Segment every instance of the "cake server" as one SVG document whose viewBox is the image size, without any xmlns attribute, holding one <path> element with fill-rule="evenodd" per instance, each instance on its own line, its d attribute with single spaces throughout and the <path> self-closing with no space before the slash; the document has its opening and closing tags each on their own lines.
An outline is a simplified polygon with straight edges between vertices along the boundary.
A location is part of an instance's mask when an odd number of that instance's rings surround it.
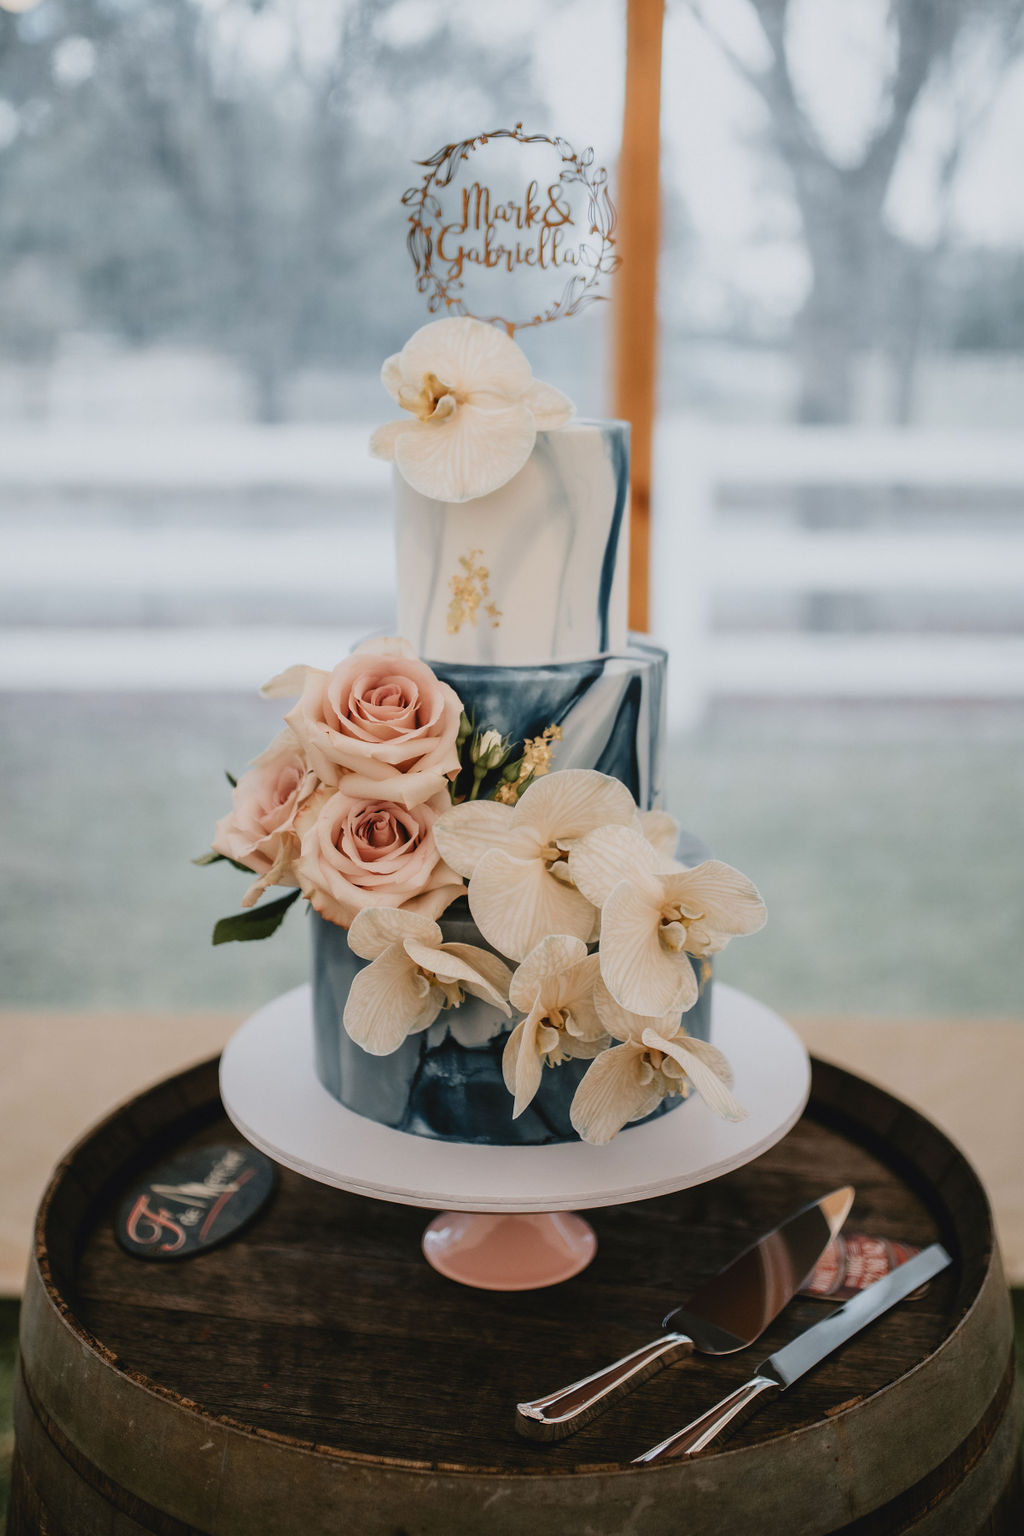
<svg viewBox="0 0 1024 1536">
<path fill-rule="evenodd" d="M 710 1355 L 728 1354 L 750 1346 L 803 1285 L 829 1243 L 841 1229 L 855 1198 L 852 1186 L 844 1186 L 803 1207 L 737 1257 L 664 1320 L 677 1319 L 677 1328 L 591 1375 L 533 1401 L 517 1404 L 516 1429 L 527 1438 L 551 1441 L 564 1438 L 584 1426 L 616 1400 L 665 1367 L 695 1350 Z"/>
<path fill-rule="evenodd" d="M 870 1286 L 821 1321 L 802 1331 L 788 1344 L 760 1364 L 753 1377 L 710 1410 L 634 1460 L 635 1464 L 646 1464 L 668 1458 L 699 1455 L 718 1436 L 732 1432 L 763 1403 L 772 1400 L 839 1347 L 950 1264 L 952 1258 L 940 1244 L 933 1244 Z"/>
</svg>

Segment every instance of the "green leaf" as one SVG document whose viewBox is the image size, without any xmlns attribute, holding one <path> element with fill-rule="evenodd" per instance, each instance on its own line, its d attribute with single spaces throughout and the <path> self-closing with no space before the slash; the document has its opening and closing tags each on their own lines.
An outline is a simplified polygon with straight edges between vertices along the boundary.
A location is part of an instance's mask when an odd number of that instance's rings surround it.
<svg viewBox="0 0 1024 1536">
<path fill-rule="evenodd" d="M 205 854 L 191 860 L 194 865 L 201 866 L 207 866 L 219 862 L 227 862 L 235 869 L 251 877 L 254 872 L 251 868 L 228 857 L 210 850 Z"/>
<path fill-rule="evenodd" d="M 237 779 L 229 772 L 225 770 L 225 776 L 233 789 L 237 787 Z"/>
<path fill-rule="evenodd" d="M 247 941 L 261 939 L 271 936 L 280 925 L 288 909 L 299 898 L 300 892 L 297 888 L 285 896 L 264 905 L 252 908 L 218 921 L 214 928 L 212 941 L 214 945 L 234 941 Z"/>
<path fill-rule="evenodd" d="M 461 749 L 473 734 L 475 727 L 475 715 L 471 718 L 463 708 L 460 717 L 460 722 L 456 740 L 456 750 L 461 753 Z"/>
</svg>

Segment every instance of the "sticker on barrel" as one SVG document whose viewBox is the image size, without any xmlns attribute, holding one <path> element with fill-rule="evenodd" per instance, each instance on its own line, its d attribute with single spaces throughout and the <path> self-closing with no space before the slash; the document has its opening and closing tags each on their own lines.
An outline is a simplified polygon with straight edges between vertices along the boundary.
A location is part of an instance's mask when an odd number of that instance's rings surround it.
<svg viewBox="0 0 1024 1536">
<path fill-rule="evenodd" d="M 247 1226 L 265 1205 L 276 1186 L 276 1169 L 270 1160 L 250 1146 L 219 1144 L 193 1149 L 161 1163 L 133 1186 L 117 1208 L 114 1232 L 121 1247 L 134 1256 L 155 1260 L 176 1260 L 195 1257 L 231 1239 Z"/>
</svg>

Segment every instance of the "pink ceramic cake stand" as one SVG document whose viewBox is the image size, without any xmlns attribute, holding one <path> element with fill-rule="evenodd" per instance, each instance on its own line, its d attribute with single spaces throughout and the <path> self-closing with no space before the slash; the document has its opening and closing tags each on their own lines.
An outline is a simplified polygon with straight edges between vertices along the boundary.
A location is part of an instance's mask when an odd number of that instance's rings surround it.
<svg viewBox="0 0 1024 1536">
<path fill-rule="evenodd" d="M 783 1137 L 801 1115 L 810 1090 L 808 1053 L 790 1027 L 767 1007 L 735 989 L 715 983 L 711 1035 L 734 1065 L 736 1095 L 749 1114 L 735 1125 L 719 1119 L 698 1098 L 653 1121 L 627 1129 L 605 1148 L 575 1142 L 543 1146 L 497 1146 L 443 1142 L 398 1131 L 356 1115 L 330 1095 L 315 1076 L 310 988 L 306 985 L 275 999 L 249 1018 L 228 1044 L 221 1061 L 220 1088 L 226 1113 L 245 1138 L 280 1164 L 317 1181 L 369 1197 L 442 1211 L 426 1228 L 422 1249 L 438 1271 L 465 1284 L 496 1290 L 530 1289 L 564 1280 L 587 1266 L 597 1249 L 593 1229 L 575 1211 L 655 1197 L 712 1180 L 756 1158 Z"/>
</svg>

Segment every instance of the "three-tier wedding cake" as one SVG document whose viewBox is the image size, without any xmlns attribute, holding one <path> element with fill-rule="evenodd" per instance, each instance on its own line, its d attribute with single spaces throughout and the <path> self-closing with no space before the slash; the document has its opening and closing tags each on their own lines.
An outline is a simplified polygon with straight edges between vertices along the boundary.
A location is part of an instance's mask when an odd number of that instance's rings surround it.
<svg viewBox="0 0 1024 1536">
<path fill-rule="evenodd" d="M 499 328 L 463 316 L 430 323 L 383 366 L 383 382 L 405 415 L 373 434 L 372 451 L 394 461 L 399 637 L 371 638 L 331 671 L 295 666 L 266 685 L 266 694 L 296 698 L 281 734 L 237 783 L 231 812 L 217 826 L 214 851 L 257 874 L 244 901 L 249 915 L 270 884 L 289 886 L 315 908 L 313 985 L 316 1069 L 324 1088 L 354 1112 L 412 1134 L 463 1142 L 523 1144 L 576 1138 L 601 1144 L 627 1125 L 680 1105 L 694 1087 L 719 1114 L 739 1118 L 728 1062 L 710 1040 L 711 957 L 733 936 L 760 928 L 765 911 L 749 879 L 711 857 L 661 809 L 665 652 L 626 633 L 630 428 L 623 422 L 579 422 L 564 394 L 534 379 L 524 353 Z"/>
</svg>

